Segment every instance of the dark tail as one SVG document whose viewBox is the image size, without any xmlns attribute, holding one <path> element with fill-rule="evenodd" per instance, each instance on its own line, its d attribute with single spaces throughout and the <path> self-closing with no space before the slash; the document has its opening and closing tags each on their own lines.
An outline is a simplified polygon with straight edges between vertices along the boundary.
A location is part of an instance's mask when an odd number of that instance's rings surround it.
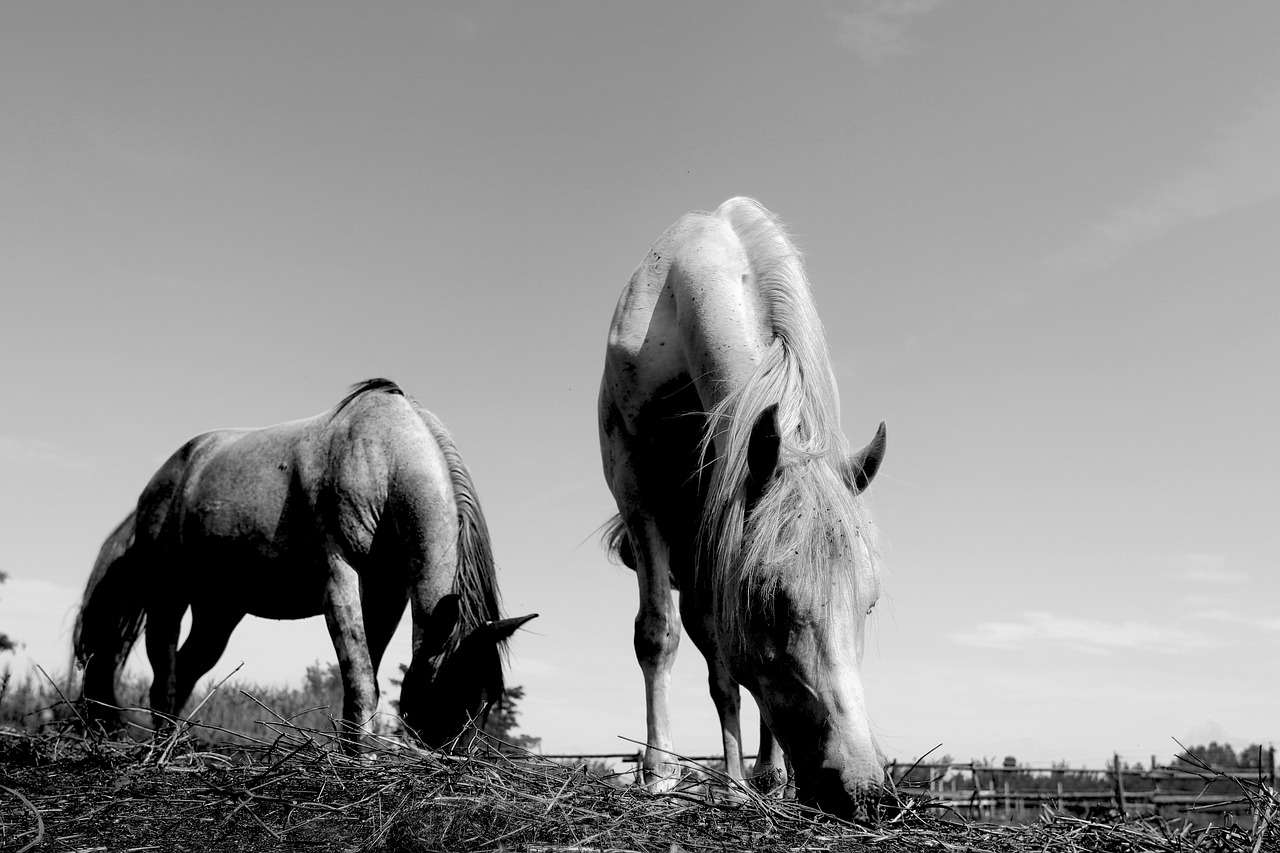
<svg viewBox="0 0 1280 853">
<path fill-rule="evenodd" d="M 136 512 L 131 512 L 103 542 L 86 587 L 73 631 L 73 660 L 84 667 L 83 697 L 115 706 L 115 683 L 128 655 L 141 632 L 145 621 L 145 591 L 140 579 L 141 567 L 134 550 Z"/>
</svg>

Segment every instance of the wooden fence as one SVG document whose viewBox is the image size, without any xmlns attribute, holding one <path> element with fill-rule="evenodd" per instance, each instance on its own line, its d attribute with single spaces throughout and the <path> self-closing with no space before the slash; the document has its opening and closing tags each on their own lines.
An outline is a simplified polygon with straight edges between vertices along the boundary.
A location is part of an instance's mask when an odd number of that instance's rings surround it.
<svg viewBox="0 0 1280 853">
<path fill-rule="evenodd" d="M 1149 769 L 1124 767 L 1117 753 L 1107 768 L 996 766 L 982 762 L 921 763 L 907 764 L 894 761 L 885 769 L 903 793 L 927 795 L 939 807 L 969 819 L 1020 822 L 1035 820 L 1046 807 L 1078 815 L 1184 817 L 1200 823 L 1230 815 L 1242 819 L 1250 813 L 1248 801 L 1226 776 L 1246 780 L 1276 789 L 1275 749 L 1271 748 L 1261 756 L 1262 767 L 1216 768 L 1212 771 L 1158 765 L 1153 755 Z M 543 756 L 552 760 L 621 762 L 638 766 L 641 752 L 628 753 Z M 722 756 L 682 756 L 678 759 L 696 765 L 719 766 Z"/>
<path fill-rule="evenodd" d="M 926 793 L 940 806 L 972 819 L 1023 821 L 1034 819 L 1045 807 L 1083 816 L 1090 815 L 1184 817 L 1201 822 L 1229 815 L 1240 817 L 1250 815 L 1250 802 L 1233 778 L 1276 788 L 1275 752 L 1273 747 L 1261 756 L 1262 766 L 1204 769 L 1182 766 L 1159 766 L 1153 757 L 1149 769 L 1124 767 L 1117 753 L 1107 768 L 995 766 L 979 762 L 905 765 L 894 762 L 887 769 L 896 781 L 908 777 L 920 780 L 900 783 L 902 791 Z"/>
</svg>

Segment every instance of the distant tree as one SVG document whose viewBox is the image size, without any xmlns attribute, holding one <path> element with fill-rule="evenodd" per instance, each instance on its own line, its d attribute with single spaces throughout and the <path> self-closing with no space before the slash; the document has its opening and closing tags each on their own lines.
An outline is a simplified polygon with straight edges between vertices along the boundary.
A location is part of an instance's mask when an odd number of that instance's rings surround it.
<svg viewBox="0 0 1280 853">
<path fill-rule="evenodd" d="M 234 681 L 224 685 L 212 695 L 208 695 L 218 684 L 211 678 L 205 687 L 198 689 L 188 706 L 191 719 L 204 725 L 196 730 L 197 737 L 209 743 L 239 743 L 249 740 L 272 740 L 281 733 L 280 719 L 290 720 L 289 724 L 323 733 L 332 732 L 334 719 L 341 719 L 343 707 L 343 689 L 338 663 L 316 661 L 307 667 L 301 685 L 260 684 Z"/>
<path fill-rule="evenodd" d="M 343 709 L 344 689 L 339 665 L 335 662 L 323 663 L 318 660 L 308 666 L 304 677 L 303 696 L 317 707 L 327 707 L 334 718 L 340 717 Z"/>
<path fill-rule="evenodd" d="M 16 644 L 6 633 L 0 632 L 0 653 L 12 651 L 16 648 Z M 4 572 L 0 571 L 0 584 L 7 580 L 7 576 Z"/>
<path fill-rule="evenodd" d="M 518 727 L 518 714 L 515 703 L 524 698 L 524 690 L 522 686 L 514 686 L 505 689 L 499 701 L 494 704 L 482 729 L 487 734 L 514 747 L 524 750 L 536 750 L 541 742 L 541 738 L 522 734 L 515 734 L 514 730 Z"/>
<path fill-rule="evenodd" d="M 1246 748 L 1243 757 L 1238 755 L 1230 744 L 1213 741 L 1206 745 L 1191 746 L 1176 757 L 1175 762 L 1197 766 L 1201 763 L 1207 764 L 1216 769 L 1235 768 L 1246 766 L 1257 766 L 1259 748 L 1256 744 Z"/>
</svg>

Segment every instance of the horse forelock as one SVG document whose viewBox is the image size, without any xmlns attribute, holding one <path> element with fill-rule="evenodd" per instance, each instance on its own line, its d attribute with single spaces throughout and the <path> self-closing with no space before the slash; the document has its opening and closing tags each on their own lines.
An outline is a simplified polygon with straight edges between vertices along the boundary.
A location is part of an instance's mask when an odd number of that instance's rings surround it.
<svg viewBox="0 0 1280 853">
<path fill-rule="evenodd" d="M 858 607 L 858 573 L 875 571 L 875 532 L 862 501 L 849 491 L 840 472 L 850 450 L 839 425 L 839 399 L 824 335 L 799 252 L 775 217 L 755 201 L 738 197 L 723 204 L 715 214 L 730 223 L 749 259 L 757 292 L 768 311 L 774 337 L 751 376 L 722 399 L 709 414 L 702 449 L 717 451 L 700 531 L 699 586 L 711 593 L 721 629 L 741 637 L 746 617 L 756 601 L 785 588 L 795 606 L 815 606 L 834 597 Z M 748 448 L 754 423 L 769 406 L 776 406 L 775 420 L 780 441 L 779 463 L 774 475 L 747 517 Z"/>
<path fill-rule="evenodd" d="M 807 458 L 785 464 L 756 504 L 746 522 L 734 561 L 738 571 L 722 589 L 716 603 L 721 623 L 730 636 L 745 637 L 745 617 L 768 606 L 780 594 L 784 594 L 792 608 L 816 614 L 820 608 L 833 607 L 829 612 L 858 616 L 868 608 L 861 591 L 874 581 L 878 553 L 874 527 L 862 501 L 850 492 L 838 471 L 825 459 Z"/>
</svg>

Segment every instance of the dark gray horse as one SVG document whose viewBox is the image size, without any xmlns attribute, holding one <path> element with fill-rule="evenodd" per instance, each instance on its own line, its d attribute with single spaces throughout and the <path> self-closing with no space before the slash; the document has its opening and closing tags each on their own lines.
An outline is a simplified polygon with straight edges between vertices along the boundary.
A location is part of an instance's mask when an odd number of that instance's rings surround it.
<svg viewBox="0 0 1280 853">
<path fill-rule="evenodd" d="M 405 722 L 431 747 L 449 743 L 502 694 L 504 645 L 515 630 L 533 616 L 501 619 L 489 532 L 468 472 L 443 424 L 387 379 L 359 383 L 333 410 L 314 417 L 259 429 L 225 429 L 205 433 L 187 442 L 163 464 L 142 493 L 136 508 L 105 541 L 87 585 L 74 631 L 74 656 L 85 667 L 84 697 L 114 706 L 119 671 L 145 623 L 147 653 L 155 675 L 149 698 L 154 711 L 180 712 L 198 681 L 218 662 L 231 634 L 245 615 L 294 620 L 324 613 L 344 683 L 343 731 L 355 735 L 367 728 L 378 707 L 377 670 L 408 602 L 413 619 L 413 657 L 402 686 L 401 709 Z M 192 614 L 189 637 L 178 647 L 181 619 L 189 606 Z"/>
</svg>

